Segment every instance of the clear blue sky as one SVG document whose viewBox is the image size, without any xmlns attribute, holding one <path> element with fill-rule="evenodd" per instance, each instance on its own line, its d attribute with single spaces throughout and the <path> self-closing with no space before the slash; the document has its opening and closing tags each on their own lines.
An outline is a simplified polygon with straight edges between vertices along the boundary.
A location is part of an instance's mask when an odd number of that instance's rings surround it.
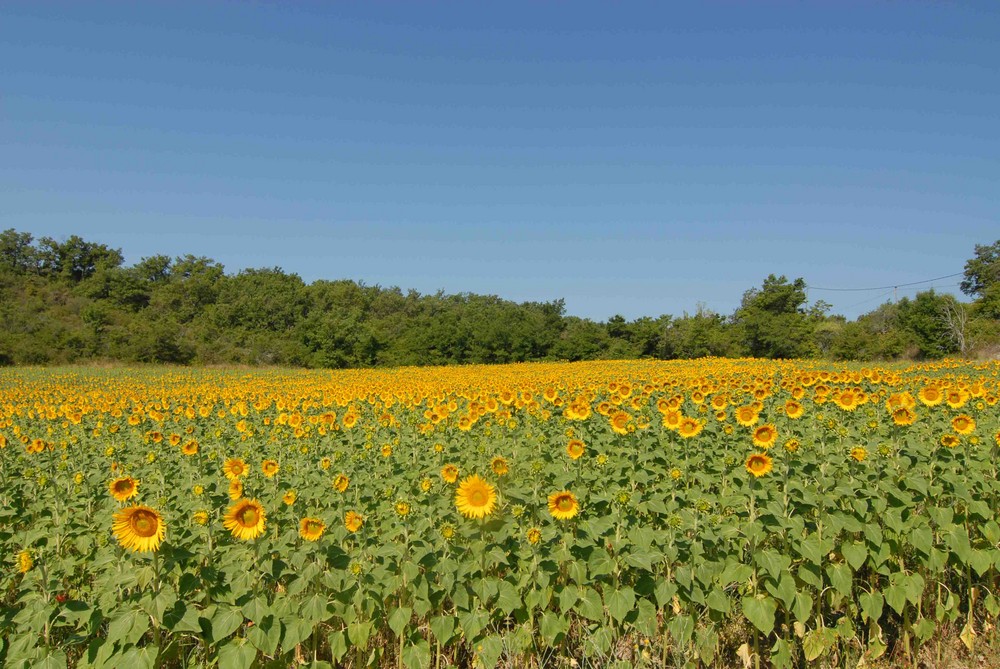
<svg viewBox="0 0 1000 669">
<path fill-rule="evenodd" d="M 63 239 L 72 233 L 122 249 L 129 264 L 154 253 L 210 255 L 231 270 L 278 265 L 306 280 L 346 278 L 416 290 L 497 294 L 516 301 L 565 298 L 568 313 L 598 319 L 693 312 L 699 302 L 728 315 L 745 291 L 773 272 L 828 288 L 894 285 L 960 272 L 976 245 L 1000 239 L 1000 3 L 762 2 L 649 3 L 561 2 L 154 3 L 4 2 L 0 11 L 0 226 Z M 887 293 L 813 293 L 850 317 L 876 307 Z M 954 292 L 958 278 L 900 290 L 901 296 L 932 285 Z"/>
</svg>

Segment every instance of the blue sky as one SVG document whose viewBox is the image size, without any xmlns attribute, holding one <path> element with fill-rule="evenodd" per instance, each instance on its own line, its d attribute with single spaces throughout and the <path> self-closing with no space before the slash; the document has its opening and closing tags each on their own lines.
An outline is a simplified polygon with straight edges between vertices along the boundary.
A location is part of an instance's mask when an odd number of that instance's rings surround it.
<svg viewBox="0 0 1000 669">
<path fill-rule="evenodd" d="M 495 294 L 518 301 L 565 298 L 568 313 L 598 319 L 693 312 L 699 303 L 727 315 L 771 272 L 821 287 L 865 287 L 901 284 L 961 272 L 976 243 L 993 243 L 1000 233 L 1000 3 L 760 2 L 682 3 L 388 3 L 2 3 L 0 14 L 0 226 L 60 238 L 75 234 L 122 249 L 129 263 L 154 253 L 207 255 L 231 270 L 277 265 L 307 280 L 346 278 L 407 289 Z M 843 293 L 811 291 L 851 318 L 878 305 L 891 291 Z M 955 293 L 958 277 L 899 290 L 899 297 L 930 286 Z"/>
</svg>

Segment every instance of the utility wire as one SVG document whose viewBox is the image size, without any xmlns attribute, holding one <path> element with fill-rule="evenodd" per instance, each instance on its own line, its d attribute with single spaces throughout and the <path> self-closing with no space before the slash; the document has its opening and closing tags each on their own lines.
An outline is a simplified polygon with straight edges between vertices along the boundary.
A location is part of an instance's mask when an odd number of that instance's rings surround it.
<svg viewBox="0 0 1000 669">
<path fill-rule="evenodd" d="M 808 290 L 820 291 L 847 292 L 876 291 L 888 290 L 927 283 L 963 275 L 963 273 L 956 273 L 925 280 L 878 287 L 862 288 L 832 288 L 818 287 L 807 285 Z"/>
</svg>

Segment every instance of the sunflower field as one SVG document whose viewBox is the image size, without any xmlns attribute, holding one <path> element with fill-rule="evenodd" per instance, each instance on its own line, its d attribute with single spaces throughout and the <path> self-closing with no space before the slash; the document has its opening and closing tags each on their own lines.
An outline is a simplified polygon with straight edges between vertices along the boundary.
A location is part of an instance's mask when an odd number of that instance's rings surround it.
<svg viewBox="0 0 1000 669">
<path fill-rule="evenodd" d="M 11 667 L 447 667 L 636 666 L 669 667 L 915 664 L 918 653 L 940 651 L 942 629 L 953 629 L 970 652 L 994 629 L 1000 609 L 999 363 L 946 362 L 923 365 L 837 368 L 815 361 L 706 360 L 561 363 L 326 372 L 171 369 L 0 369 L 0 665 Z"/>
</svg>

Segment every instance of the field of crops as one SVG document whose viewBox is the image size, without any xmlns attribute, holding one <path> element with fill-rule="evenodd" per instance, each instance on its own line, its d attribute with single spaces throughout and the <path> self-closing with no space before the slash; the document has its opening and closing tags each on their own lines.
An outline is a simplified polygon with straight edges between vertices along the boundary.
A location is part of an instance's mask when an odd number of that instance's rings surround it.
<svg viewBox="0 0 1000 669">
<path fill-rule="evenodd" d="M 811 661 L 827 665 L 909 661 L 941 640 L 936 630 L 950 625 L 971 650 L 1000 614 L 1000 526 L 997 522 L 1000 366 L 956 363 L 843 369 L 808 362 L 704 361 L 614 362 L 331 372 L 158 369 L 0 370 L 0 664 L 12 667 L 259 667 L 629 666 L 798 666 Z"/>
</svg>

